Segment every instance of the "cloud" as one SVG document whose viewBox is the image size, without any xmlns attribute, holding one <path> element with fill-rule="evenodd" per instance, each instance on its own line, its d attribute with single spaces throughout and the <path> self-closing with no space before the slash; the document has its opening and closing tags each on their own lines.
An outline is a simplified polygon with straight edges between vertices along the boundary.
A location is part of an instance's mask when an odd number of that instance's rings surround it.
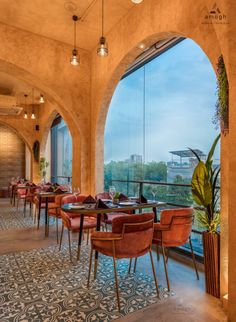
<svg viewBox="0 0 236 322">
<path fill-rule="evenodd" d="M 197 148 L 207 153 L 217 133 L 212 122 L 215 109 L 216 95 L 216 77 L 213 69 L 207 57 L 198 45 L 188 38 L 149 63 L 145 67 L 145 83 L 144 79 L 144 68 L 141 68 L 120 82 L 113 96 L 107 119 L 105 133 L 105 162 L 112 160 L 125 160 L 132 154 L 143 154 L 145 141 L 145 161 L 157 160 L 166 161 L 170 160 L 169 150 L 184 149 L 188 147 Z M 219 147 L 216 153 L 216 158 L 219 158 Z M 145 102 L 145 118 L 144 115 L 144 100 Z"/>
</svg>

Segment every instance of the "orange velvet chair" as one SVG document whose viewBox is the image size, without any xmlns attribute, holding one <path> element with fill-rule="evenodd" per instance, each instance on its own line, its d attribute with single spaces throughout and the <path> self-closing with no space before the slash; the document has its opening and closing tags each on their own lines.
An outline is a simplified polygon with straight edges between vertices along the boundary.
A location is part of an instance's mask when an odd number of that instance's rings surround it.
<svg viewBox="0 0 236 322">
<path fill-rule="evenodd" d="M 113 258 L 114 271 L 115 275 L 116 291 L 118 307 L 120 312 L 120 304 L 118 282 L 116 266 L 116 259 L 129 258 L 136 258 L 144 255 L 149 252 L 153 271 L 157 294 L 159 297 L 158 284 L 153 261 L 151 248 L 153 235 L 153 225 L 154 213 L 144 213 L 138 215 L 118 217 L 113 219 L 112 226 L 112 232 L 103 232 L 97 231 L 91 234 L 91 249 L 88 279 L 87 287 L 89 287 L 92 263 L 93 252 L 96 251 L 105 255 Z M 95 258 L 94 269 L 94 275 L 96 279 L 97 261 Z"/>
<path fill-rule="evenodd" d="M 176 208 L 174 209 L 166 209 L 161 211 L 160 218 L 160 223 L 154 223 L 153 243 L 157 245 L 157 249 L 159 245 L 161 246 L 163 257 L 164 266 L 166 278 L 168 289 L 170 292 L 170 284 L 168 275 L 167 264 L 167 258 L 165 252 L 165 248 L 181 246 L 189 242 L 190 247 L 193 261 L 197 279 L 199 279 L 195 258 L 192 246 L 191 237 L 191 233 L 194 217 L 193 212 L 193 208 Z"/>
<path fill-rule="evenodd" d="M 58 219 L 61 219 L 61 210 L 60 210 L 62 203 L 62 199 L 72 194 L 67 194 L 63 193 L 65 194 L 59 194 L 55 196 L 55 202 L 49 204 L 48 215 L 50 219 L 50 216 L 56 219 L 56 227 L 57 239 L 57 243 L 59 242 L 58 225 Z"/>
<path fill-rule="evenodd" d="M 64 229 L 64 227 L 66 227 L 68 232 L 68 237 L 69 249 L 70 259 L 72 262 L 71 243 L 71 233 L 79 232 L 80 228 L 80 216 L 74 213 L 61 210 L 60 213 L 62 221 L 62 227 L 60 241 L 59 250 L 61 250 L 62 241 Z M 95 229 L 97 225 L 97 221 L 96 218 L 90 215 L 91 216 L 84 216 L 83 226 L 83 230 L 87 231 L 87 243 L 88 245 L 89 236 L 89 232 L 91 229 Z M 84 195 L 70 195 L 65 197 L 61 199 L 61 205 L 71 203 L 82 202 L 88 197 Z M 80 248 L 78 244 L 77 259 L 78 261 L 80 253 Z"/>
<path fill-rule="evenodd" d="M 19 205 L 20 201 L 25 199 L 26 198 L 27 190 L 19 187 L 24 186 L 26 185 L 23 184 L 19 184 L 16 186 L 20 188 L 16 190 L 17 204 L 17 212 L 19 208 Z"/>
</svg>

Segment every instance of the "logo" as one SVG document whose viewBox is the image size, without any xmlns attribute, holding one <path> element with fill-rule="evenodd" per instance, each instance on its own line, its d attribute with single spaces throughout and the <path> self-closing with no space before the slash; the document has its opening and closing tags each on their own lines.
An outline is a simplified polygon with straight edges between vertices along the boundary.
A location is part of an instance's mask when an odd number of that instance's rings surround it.
<svg viewBox="0 0 236 322">
<path fill-rule="evenodd" d="M 226 13 L 225 15 L 220 9 L 216 3 L 215 3 L 210 11 L 205 15 L 204 20 L 202 23 L 205 24 L 228 24 Z"/>
</svg>

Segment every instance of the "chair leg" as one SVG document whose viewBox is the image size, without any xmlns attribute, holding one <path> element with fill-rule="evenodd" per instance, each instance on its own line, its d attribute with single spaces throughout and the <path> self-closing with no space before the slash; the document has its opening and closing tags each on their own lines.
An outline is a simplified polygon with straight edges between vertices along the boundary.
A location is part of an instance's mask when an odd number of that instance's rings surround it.
<svg viewBox="0 0 236 322">
<path fill-rule="evenodd" d="M 196 274 L 198 280 L 199 280 L 199 276 L 197 268 L 195 256 L 192 245 L 191 237 L 189 237 L 189 243 L 191 250 L 192 257 L 193 261 Z"/>
<path fill-rule="evenodd" d="M 59 251 L 61 250 L 62 241 L 63 237 L 64 228 L 64 224 L 62 223 L 61 235 L 60 238 Z"/>
<path fill-rule="evenodd" d="M 89 266 L 89 271 L 88 275 L 87 288 L 89 288 L 90 280 L 91 272 L 92 264 L 93 252 L 93 248 L 91 247 L 90 257 Z"/>
<path fill-rule="evenodd" d="M 137 262 L 137 256 L 135 259 L 133 272 L 135 273 L 136 272 Z"/>
<path fill-rule="evenodd" d="M 58 230 L 58 217 L 56 217 L 56 227 L 57 241 L 57 245 L 59 241 Z"/>
<path fill-rule="evenodd" d="M 95 252 L 94 267 L 94 279 L 96 279 L 97 275 L 97 270 L 98 262 L 98 258 L 96 258 L 96 252 Z"/>
<path fill-rule="evenodd" d="M 118 280 L 117 273 L 116 264 L 116 260 L 114 256 L 113 257 L 114 273 L 115 277 L 116 291 L 117 299 L 118 307 L 119 313 L 120 311 L 120 304 L 119 291 Z"/>
<path fill-rule="evenodd" d="M 70 260 L 72 263 L 72 259 L 71 246 L 71 240 L 70 235 L 70 231 L 68 228 L 68 238 L 69 250 Z"/>
<path fill-rule="evenodd" d="M 129 275 L 131 272 L 132 262 L 132 258 L 130 258 L 129 268 L 128 273 Z"/>
<path fill-rule="evenodd" d="M 167 248 L 166 257 L 166 263 L 168 263 L 169 255 L 169 248 Z"/>
<path fill-rule="evenodd" d="M 156 247 L 157 259 L 159 262 L 160 260 L 159 247 L 157 243 Z"/>
<path fill-rule="evenodd" d="M 150 257 L 152 268 L 154 278 L 157 294 L 158 299 L 159 297 L 158 281 L 156 275 L 155 267 L 154 265 L 152 253 L 152 252 L 151 248 L 149 252 L 150 256 Z"/>
<path fill-rule="evenodd" d="M 89 239 L 89 228 L 87 231 L 87 240 L 86 244 L 88 245 Z"/>
<path fill-rule="evenodd" d="M 163 258 L 164 266 L 166 278 L 168 289 L 169 292 L 170 290 L 170 285 L 168 273 L 167 268 L 166 261 L 165 250 L 164 246 L 162 246 L 162 250 Z"/>
<path fill-rule="evenodd" d="M 19 204 L 19 198 L 17 198 L 17 210 L 18 212 Z"/>
</svg>

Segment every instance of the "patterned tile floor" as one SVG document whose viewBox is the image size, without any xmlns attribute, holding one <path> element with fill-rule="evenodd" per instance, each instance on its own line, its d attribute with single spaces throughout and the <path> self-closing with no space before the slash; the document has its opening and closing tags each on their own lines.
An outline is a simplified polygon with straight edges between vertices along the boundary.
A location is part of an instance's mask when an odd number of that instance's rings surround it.
<svg viewBox="0 0 236 322">
<path fill-rule="evenodd" d="M 73 265 L 69 260 L 67 246 L 64 246 L 60 253 L 57 246 L 51 246 L 47 248 L 4 255 L 0 257 L 0 321 L 2 322 L 61 321 L 66 322 L 85 321 L 108 322 L 148 306 L 174 294 L 168 294 L 167 290 L 159 286 L 160 296 L 160 300 L 157 297 L 153 277 L 145 275 L 139 272 L 128 274 L 128 267 L 129 263 L 126 259 L 118 261 L 118 271 L 122 311 L 118 313 L 115 292 L 113 267 L 111 259 L 104 256 L 99 257 L 98 277 L 96 281 L 92 280 L 89 291 L 86 286 L 88 270 L 88 262 L 89 246 L 83 245 L 80 261 Z M 76 242 L 73 246 L 74 253 L 76 250 Z"/>
<path fill-rule="evenodd" d="M 33 221 L 33 219 L 31 215 L 30 214 L 28 207 L 27 206 L 26 215 L 24 216 L 22 207 L 17 211 L 16 207 L 9 207 L 9 204 L 5 204 L 1 203 L 0 222 L 0 231 L 7 230 L 18 229 L 23 228 L 32 227 L 36 225 Z M 44 223 L 44 215 L 42 215 L 41 220 L 40 220 L 43 225 Z M 54 218 L 50 218 L 50 224 L 52 223 L 53 219 Z M 43 214 L 43 209 L 42 212 Z"/>
</svg>

